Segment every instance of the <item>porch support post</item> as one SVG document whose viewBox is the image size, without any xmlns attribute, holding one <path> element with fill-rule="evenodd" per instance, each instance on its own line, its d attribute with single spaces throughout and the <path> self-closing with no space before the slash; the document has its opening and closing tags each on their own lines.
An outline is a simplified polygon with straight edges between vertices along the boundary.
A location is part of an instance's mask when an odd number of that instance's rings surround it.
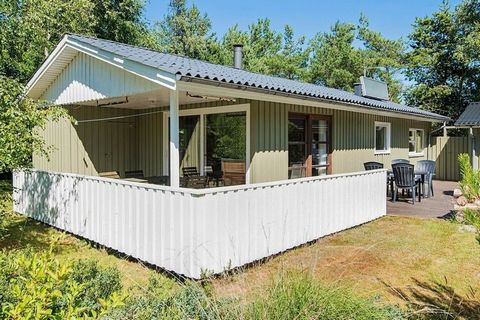
<svg viewBox="0 0 480 320">
<path fill-rule="evenodd" d="M 170 182 L 170 186 L 175 187 L 180 187 L 179 158 L 179 111 L 178 90 L 170 90 L 170 104 L 169 108 L 170 114 L 170 159 L 169 164 Z"/>
</svg>

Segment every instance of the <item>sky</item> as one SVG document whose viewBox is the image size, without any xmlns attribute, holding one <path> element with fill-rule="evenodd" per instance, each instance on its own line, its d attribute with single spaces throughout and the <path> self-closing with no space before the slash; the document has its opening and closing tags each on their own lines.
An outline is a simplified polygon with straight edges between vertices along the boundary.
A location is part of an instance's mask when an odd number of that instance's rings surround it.
<svg viewBox="0 0 480 320">
<path fill-rule="evenodd" d="M 187 0 L 189 5 L 195 4 L 203 13 L 207 13 L 212 22 L 212 29 L 220 38 L 229 27 L 237 24 L 243 29 L 260 18 L 269 18 L 274 29 L 281 31 L 287 23 L 294 28 L 296 35 L 304 35 L 311 39 L 316 33 L 329 31 L 330 27 L 337 21 L 357 23 L 361 13 L 365 14 L 369 18 L 371 30 L 380 32 L 389 39 L 396 39 L 402 37 L 406 39 L 411 30 L 415 17 L 424 17 L 437 10 L 443 1 L 441 0 L 313 0 L 191 0 Z M 160 21 L 166 13 L 169 0 L 148 0 L 145 13 L 148 21 Z M 452 7 L 458 4 L 462 0 L 449 0 Z"/>
</svg>

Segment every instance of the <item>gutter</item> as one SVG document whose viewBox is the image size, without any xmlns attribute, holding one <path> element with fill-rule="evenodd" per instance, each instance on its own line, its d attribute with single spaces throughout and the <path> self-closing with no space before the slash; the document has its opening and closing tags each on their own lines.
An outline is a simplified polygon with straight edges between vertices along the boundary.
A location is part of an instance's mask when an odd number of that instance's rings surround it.
<svg viewBox="0 0 480 320">
<path fill-rule="evenodd" d="M 383 111 L 393 113 L 418 117 L 423 118 L 437 122 L 444 122 L 452 120 L 447 117 L 438 115 L 437 117 L 432 116 L 430 117 L 426 115 L 412 112 L 402 112 L 397 110 L 393 110 L 385 108 L 377 107 L 335 99 L 330 99 L 326 98 L 309 96 L 298 94 L 285 92 L 264 88 L 259 88 L 237 83 L 220 82 L 215 80 L 205 79 L 177 74 L 177 80 L 182 81 L 209 85 L 217 87 L 224 87 L 232 89 L 240 90 L 286 97 L 299 99 L 308 101 L 321 102 L 332 104 L 349 105 L 351 106 L 364 108 L 375 111 Z"/>
</svg>

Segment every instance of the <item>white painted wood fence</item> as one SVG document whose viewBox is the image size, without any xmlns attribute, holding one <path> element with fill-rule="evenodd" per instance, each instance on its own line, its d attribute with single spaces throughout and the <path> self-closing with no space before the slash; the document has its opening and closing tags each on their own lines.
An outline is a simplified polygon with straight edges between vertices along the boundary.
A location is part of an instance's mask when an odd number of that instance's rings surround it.
<svg viewBox="0 0 480 320">
<path fill-rule="evenodd" d="M 128 182 L 97 177 L 32 170 L 14 172 L 14 208 L 17 212 L 163 268 L 193 278 L 199 278 L 203 272 L 219 273 L 229 268 L 241 266 L 336 232 L 373 220 L 386 214 L 386 172 L 382 170 L 249 185 L 200 190 L 184 189 Z"/>
</svg>

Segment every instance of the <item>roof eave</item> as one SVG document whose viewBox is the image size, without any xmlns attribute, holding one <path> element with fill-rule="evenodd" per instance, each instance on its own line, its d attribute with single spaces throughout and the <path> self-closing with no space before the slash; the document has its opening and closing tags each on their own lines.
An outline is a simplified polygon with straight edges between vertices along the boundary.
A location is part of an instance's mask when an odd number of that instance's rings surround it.
<svg viewBox="0 0 480 320">
<path fill-rule="evenodd" d="M 420 118 L 432 122 L 448 122 L 452 120 L 448 117 L 437 115 L 430 116 L 423 114 L 411 112 L 404 112 L 361 104 L 344 101 L 337 99 L 330 99 L 285 92 L 264 88 L 252 87 L 247 85 L 228 83 L 219 81 L 188 76 L 177 75 L 177 80 L 184 82 L 196 82 L 205 84 L 216 87 L 226 87 L 237 90 L 254 92 L 278 96 L 283 96 L 287 98 L 293 98 L 317 102 L 334 103 L 332 104 L 346 105 L 369 110 L 390 113 L 390 114 L 407 115 L 413 117 Z"/>
</svg>

